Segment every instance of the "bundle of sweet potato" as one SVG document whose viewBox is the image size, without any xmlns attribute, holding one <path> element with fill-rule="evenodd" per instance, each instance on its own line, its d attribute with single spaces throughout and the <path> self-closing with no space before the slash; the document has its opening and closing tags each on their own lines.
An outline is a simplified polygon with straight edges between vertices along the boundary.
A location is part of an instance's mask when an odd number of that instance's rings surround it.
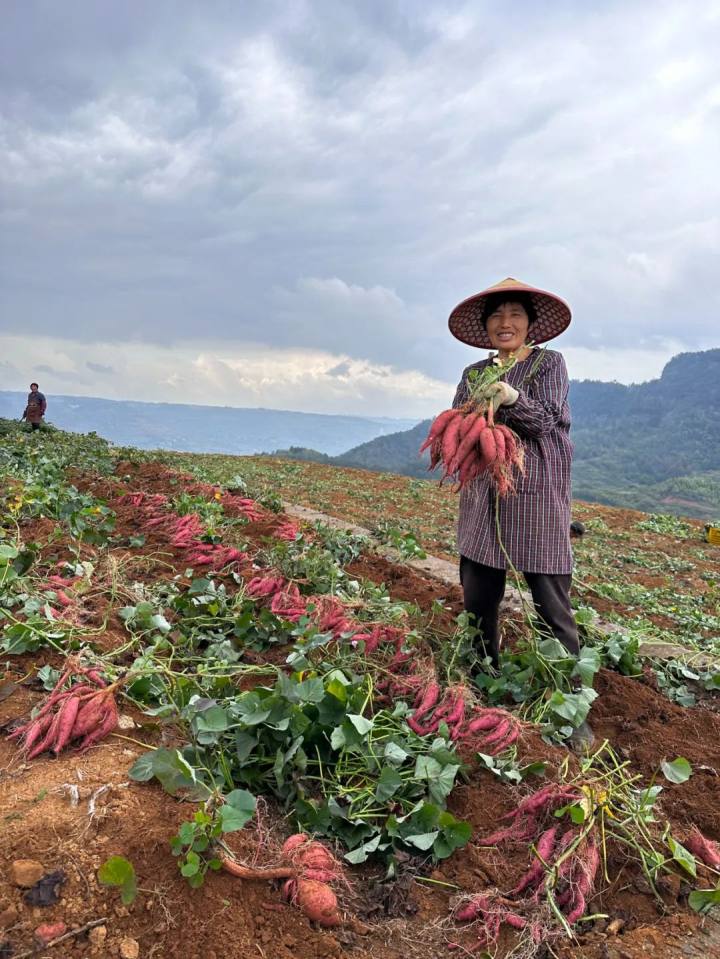
<svg viewBox="0 0 720 959">
<path fill-rule="evenodd" d="M 19 740 L 27 759 L 32 759 L 44 752 L 52 751 L 56 756 L 67 746 L 78 740 L 81 752 L 97 743 L 116 728 L 119 720 L 117 704 L 113 692 L 117 684 L 108 687 L 96 669 L 82 667 L 74 662 L 69 662 L 51 693 L 34 717 L 11 732 L 9 737 Z M 78 674 L 84 679 L 65 688 L 67 681 Z"/>
<path fill-rule="evenodd" d="M 430 470 L 442 463 L 444 470 L 442 480 L 449 478 L 456 480 L 458 489 L 466 486 L 483 473 L 488 473 L 500 494 L 506 495 L 515 489 L 515 472 L 523 470 L 523 449 L 519 438 L 507 425 L 495 422 L 492 401 L 480 409 L 473 400 L 456 409 L 449 409 L 440 413 L 432 423 L 428 436 L 420 449 L 421 453 L 430 448 Z"/>
<path fill-rule="evenodd" d="M 82 579 L 76 575 L 63 576 L 56 573 L 48 576 L 41 585 L 41 590 L 54 594 L 54 598 L 50 597 L 49 608 L 54 618 L 79 625 L 82 611 L 78 601 L 78 596 L 72 588 Z M 54 568 L 65 570 L 68 564 L 61 562 Z"/>
<path fill-rule="evenodd" d="M 207 567 L 212 571 L 217 572 L 233 563 L 241 563 L 248 560 L 248 554 L 233 547 L 228 547 L 217 544 L 203 544 L 187 556 L 186 561 L 190 567 Z"/>
<path fill-rule="evenodd" d="M 245 562 L 247 554 L 233 547 L 224 546 L 220 544 L 203 542 L 204 527 L 199 516 L 193 512 L 180 516 L 168 509 L 169 499 L 161 494 L 149 494 L 141 491 L 122 495 L 117 500 L 117 505 L 132 505 L 136 511 L 136 520 L 140 529 L 164 536 L 170 546 L 187 554 L 184 558 L 188 565 L 194 567 L 206 567 L 215 573 L 232 564 Z M 211 492 L 215 488 L 209 487 Z"/>
<path fill-rule="evenodd" d="M 421 666 L 418 670 L 404 673 L 392 672 L 393 660 L 388 665 L 389 674 L 379 681 L 375 686 L 378 703 L 389 704 L 401 699 L 412 703 L 413 711 L 407 718 L 408 727 L 419 736 L 436 735 L 442 722 L 447 725 L 451 741 L 494 756 L 513 745 L 521 735 L 523 722 L 504 708 L 484 707 L 477 703 L 467 687 L 462 684 L 454 684 L 443 689 L 437 679 Z M 402 665 L 406 662 L 404 653 Z"/>
<path fill-rule="evenodd" d="M 272 571 L 268 571 L 249 580 L 246 585 L 247 595 L 259 602 L 268 605 L 271 611 L 281 618 L 294 622 L 305 616 L 314 621 L 322 632 L 332 633 L 336 639 L 345 633 L 352 633 L 355 626 L 343 604 L 336 597 L 326 596 L 302 596 L 296 584 L 290 582 Z"/>
<path fill-rule="evenodd" d="M 563 828 L 555 818 L 556 812 L 564 806 L 583 802 L 584 796 L 580 787 L 567 784 L 550 783 L 524 798 L 505 818 L 510 820 L 510 825 L 481 840 L 481 845 L 498 845 L 508 842 L 531 842 L 535 850 L 530 866 L 512 892 L 513 896 L 523 894 L 537 901 L 546 888 L 552 872 L 554 884 L 552 891 L 557 906 L 562 909 L 569 925 L 577 921 L 584 915 L 587 900 L 593 890 L 595 879 L 600 862 L 600 855 L 592 833 L 582 837 L 579 825 L 572 824 Z"/>
<path fill-rule="evenodd" d="M 456 907 L 453 914 L 456 922 L 471 923 L 477 927 L 477 940 L 475 945 L 464 951 L 473 953 L 483 949 L 494 949 L 498 942 L 502 926 L 506 925 L 515 930 L 526 930 L 533 945 L 538 945 L 543 939 L 544 931 L 539 919 L 522 915 L 515 903 L 492 889 L 469 897 L 464 897 Z M 449 943 L 451 949 L 460 949 L 459 943 Z"/>
<path fill-rule="evenodd" d="M 285 898 L 297 906 L 310 919 L 325 927 L 335 927 L 342 923 L 337 897 L 330 883 L 345 881 L 341 865 L 332 854 L 322 843 L 311 839 L 304 833 L 298 833 L 289 837 L 282 847 L 280 865 L 268 868 L 260 868 L 245 866 L 226 854 L 220 856 L 223 868 L 232 875 L 245 880 L 284 880 L 283 891 Z"/>
</svg>

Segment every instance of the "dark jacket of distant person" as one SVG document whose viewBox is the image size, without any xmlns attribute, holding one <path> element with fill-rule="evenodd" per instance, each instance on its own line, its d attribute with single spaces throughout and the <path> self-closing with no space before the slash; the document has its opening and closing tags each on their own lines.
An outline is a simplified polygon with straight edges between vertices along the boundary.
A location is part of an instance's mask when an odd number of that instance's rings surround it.
<svg viewBox="0 0 720 959">
<path fill-rule="evenodd" d="M 23 416 L 26 421 L 34 425 L 39 425 L 47 409 L 47 403 L 45 395 L 39 391 L 38 384 L 34 383 L 31 386 L 31 390 L 28 395 L 27 404 Z"/>
</svg>

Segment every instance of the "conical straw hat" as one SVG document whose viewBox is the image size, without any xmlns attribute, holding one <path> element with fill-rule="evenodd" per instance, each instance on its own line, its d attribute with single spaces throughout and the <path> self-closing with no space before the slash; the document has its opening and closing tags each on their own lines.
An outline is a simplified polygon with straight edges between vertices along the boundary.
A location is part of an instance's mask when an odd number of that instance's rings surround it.
<svg viewBox="0 0 720 959">
<path fill-rule="evenodd" d="M 489 295 L 501 292 L 516 293 L 522 292 L 530 295 L 537 314 L 537 319 L 530 329 L 529 338 L 535 344 L 545 342 L 557 336 L 567 328 L 571 321 L 571 312 L 569 306 L 560 298 L 551 293 L 528 285 L 516 279 L 509 277 L 485 290 L 466 299 L 454 308 L 449 318 L 449 329 L 456 338 L 470 345 L 485 348 L 491 348 L 492 344 L 481 321 L 486 301 Z"/>
</svg>

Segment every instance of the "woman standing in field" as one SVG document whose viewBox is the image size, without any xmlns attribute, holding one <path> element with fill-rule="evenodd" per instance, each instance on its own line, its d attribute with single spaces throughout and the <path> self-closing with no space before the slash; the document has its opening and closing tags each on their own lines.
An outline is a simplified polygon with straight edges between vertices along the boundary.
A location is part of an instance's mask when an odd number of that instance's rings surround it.
<svg viewBox="0 0 720 959">
<path fill-rule="evenodd" d="M 577 655 L 579 647 L 576 625 L 570 602 L 572 559 L 570 544 L 571 466 L 573 448 L 569 437 L 568 374 L 561 353 L 536 347 L 565 331 L 571 320 L 570 308 L 559 297 L 509 278 L 459 304 L 449 316 L 451 334 L 469 345 L 497 350 L 496 355 L 465 368 L 452 407 L 461 406 L 469 396 L 468 373 L 514 356 L 517 362 L 495 386 L 496 421 L 505 423 L 521 438 L 525 451 L 525 473 L 517 477 L 517 493 L 497 498 L 487 471 L 461 490 L 458 531 L 461 580 L 466 611 L 474 615 L 484 652 L 497 667 L 500 647 L 498 617 L 509 565 L 525 575 L 542 628 L 557 638 L 571 654 Z"/>
</svg>

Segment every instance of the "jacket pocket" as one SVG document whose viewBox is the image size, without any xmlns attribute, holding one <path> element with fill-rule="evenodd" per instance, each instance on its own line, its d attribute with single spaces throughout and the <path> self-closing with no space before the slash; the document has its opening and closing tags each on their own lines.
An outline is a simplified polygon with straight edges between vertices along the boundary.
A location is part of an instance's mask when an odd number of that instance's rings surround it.
<svg viewBox="0 0 720 959">
<path fill-rule="evenodd" d="M 545 468 L 543 458 L 533 449 L 526 447 L 524 458 L 524 469 L 522 473 L 518 473 L 516 477 L 516 487 L 517 493 L 530 494 L 537 493 L 542 486 L 545 472 Z"/>
</svg>

